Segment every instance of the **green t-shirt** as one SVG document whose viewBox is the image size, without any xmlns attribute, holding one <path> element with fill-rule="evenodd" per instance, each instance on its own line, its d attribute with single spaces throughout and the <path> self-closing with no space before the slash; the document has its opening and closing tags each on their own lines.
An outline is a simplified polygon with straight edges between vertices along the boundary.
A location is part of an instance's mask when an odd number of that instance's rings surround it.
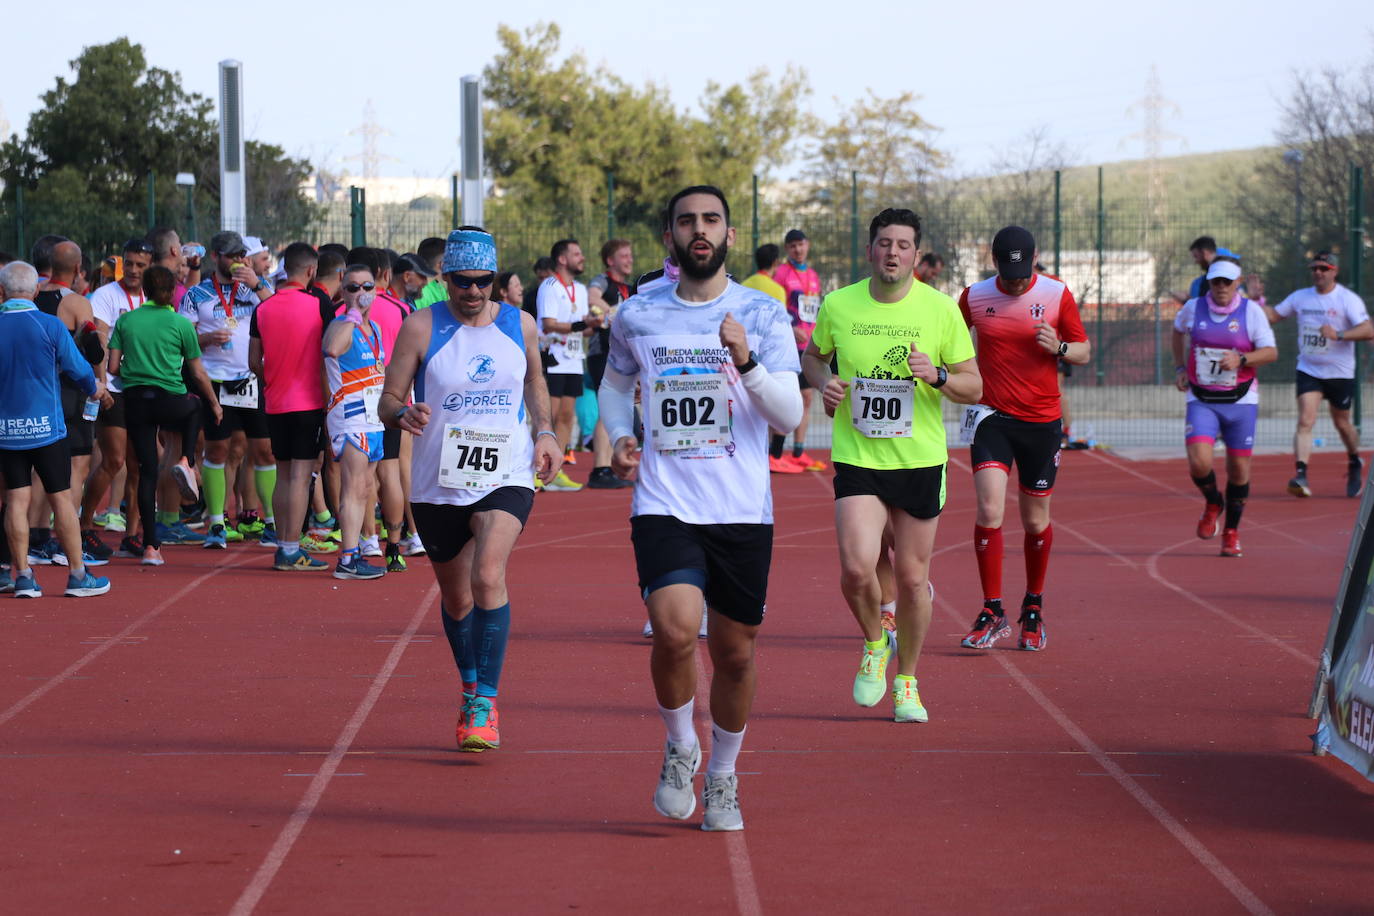
<svg viewBox="0 0 1374 916">
<path fill-rule="evenodd" d="M 191 322 L 170 307 L 148 302 L 118 317 L 109 341 L 109 349 L 122 351 L 119 376 L 124 389 L 134 386 L 154 386 L 175 394 L 184 394 L 187 390 L 181 374 L 184 361 L 200 357 L 201 353 L 195 329 Z"/>
<path fill-rule="evenodd" d="M 834 461 L 874 470 L 907 469 L 944 465 L 948 457 L 939 391 L 922 382 L 915 383 L 911 437 L 869 439 L 854 428 L 851 412 L 852 383 L 854 378 L 911 379 L 907 359 L 913 342 L 937 366 L 947 366 L 974 358 L 972 340 L 955 301 L 926 284 L 913 282 L 907 295 L 897 303 L 879 303 L 869 295 L 867 279 L 830 293 L 823 301 L 811 339 L 823 355 L 835 354 L 840 378 L 851 383 L 851 389 L 835 412 L 832 455 Z"/>
<path fill-rule="evenodd" d="M 426 308 L 448 299 L 448 294 L 446 286 L 438 277 L 427 282 L 416 301 L 416 308 Z"/>
</svg>

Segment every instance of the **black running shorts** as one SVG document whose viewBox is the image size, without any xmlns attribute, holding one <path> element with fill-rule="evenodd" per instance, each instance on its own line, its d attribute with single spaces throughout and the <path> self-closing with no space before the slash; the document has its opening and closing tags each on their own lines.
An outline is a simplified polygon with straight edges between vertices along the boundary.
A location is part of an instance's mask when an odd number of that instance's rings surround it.
<svg viewBox="0 0 1374 916">
<path fill-rule="evenodd" d="M 576 398 L 581 396 L 584 390 L 582 373 L 575 374 L 567 373 L 546 373 L 546 379 L 550 397 L 567 397 Z"/>
<path fill-rule="evenodd" d="M 1022 491 L 1034 496 L 1048 496 L 1053 490 L 1059 464 L 1062 435 L 1062 423 L 1059 419 L 1046 423 L 1029 422 L 995 412 L 978 424 L 971 450 L 973 472 L 996 466 L 1009 474 L 1014 464 L 1018 470 L 1018 480 Z"/>
<path fill-rule="evenodd" d="M 383 435 L 383 460 L 391 460 L 400 458 L 401 438 L 402 431 L 399 429 L 385 429 Z"/>
<path fill-rule="evenodd" d="M 53 494 L 70 489 L 71 469 L 71 456 L 67 439 L 36 448 L 23 450 L 0 450 L 0 470 L 7 489 L 14 490 L 31 486 L 32 473 L 36 473 L 46 493 Z"/>
<path fill-rule="evenodd" d="M 473 504 L 463 506 L 412 502 L 411 507 L 417 529 L 431 562 L 449 562 L 455 558 L 472 538 L 471 518 L 479 513 L 499 510 L 515 517 L 523 528 L 532 509 L 534 492 L 531 488 L 508 486 L 495 489 Z"/>
<path fill-rule="evenodd" d="M 916 519 L 932 519 L 940 516 L 945 500 L 945 465 L 911 469 L 872 469 L 836 462 L 833 486 L 836 499 L 867 495 L 875 496 L 887 507 L 902 509 Z"/>
<path fill-rule="evenodd" d="M 1320 391 L 1324 400 L 1328 401 L 1333 409 L 1344 411 L 1352 409 L 1355 390 L 1354 378 L 1318 378 L 1301 371 L 1296 372 L 1296 392 L 1299 397 L 1307 392 Z"/>
<path fill-rule="evenodd" d="M 276 461 L 317 460 L 323 448 L 322 433 L 325 422 L 325 412 L 321 409 L 273 414 L 264 414 L 273 456 Z"/>
<path fill-rule="evenodd" d="M 642 515 L 631 517 L 631 537 L 635 553 L 640 590 L 646 596 L 661 586 L 683 582 L 699 583 L 704 575 L 704 597 L 712 609 L 742 624 L 757 626 L 762 622 L 766 607 L 766 589 L 771 560 L 773 529 L 772 524 L 689 524 L 670 516 Z M 687 571 L 696 572 L 695 576 L 682 577 L 678 574 Z"/>
</svg>

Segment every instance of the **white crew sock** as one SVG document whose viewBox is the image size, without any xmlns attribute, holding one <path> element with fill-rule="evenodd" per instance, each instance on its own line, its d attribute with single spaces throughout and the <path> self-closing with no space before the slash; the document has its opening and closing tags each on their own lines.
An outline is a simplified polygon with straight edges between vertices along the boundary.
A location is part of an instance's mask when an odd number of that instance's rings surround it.
<svg viewBox="0 0 1374 916">
<path fill-rule="evenodd" d="M 714 776 L 734 775 L 737 759 L 747 727 L 738 732 L 732 732 L 725 730 L 713 722 L 712 729 L 712 747 L 707 769 L 708 774 Z"/>
<path fill-rule="evenodd" d="M 668 739 L 673 744 L 683 748 L 689 748 L 697 744 L 698 740 L 693 723 L 694 698 L 678 709 L 667 709 L 659 704 L 658 708 L 666 728 Z"/>
<path fill-rule="evenodd" d="M 898 604 L 894 601 L 893 602 L 885 603 L 880 605 L 880 612 L 886 614 L 891 614 L 895 615 L 895 611 Z"/>
</svg>

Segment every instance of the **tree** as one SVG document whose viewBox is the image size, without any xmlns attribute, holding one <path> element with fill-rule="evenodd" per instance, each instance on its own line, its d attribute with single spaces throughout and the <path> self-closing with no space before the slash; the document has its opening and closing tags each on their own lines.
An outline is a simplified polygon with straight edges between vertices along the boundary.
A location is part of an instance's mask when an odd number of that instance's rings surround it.
<svg viewBox="0 0 1374 916">
<path fill-rule="evenodd" d="M 173 184 L 177 171 L 197 175 L 196 203 L 203 228 L 217 222 L 219 188 L 217 126 L 211 101 L 182 89 L 179 74 L 149 66 L 142 47 L 123 37 L 106 44 L 87 47 L 71 64 L 73 79 L 59 78 L 30 119 L 26 134 L 0 146 L 0 177 L 6 184 L 5 205 L 14 206 L 14 186 L 24 185 L 29 240 L 49 230 L 73 237 L 94 253 L 102 253 L 147 229 L 148 175 L 154 175 L 153 197 L 159 222 L 179 223 L 184 210 L 184 192 Z M 317 215 L 313 206 L 298 189 L 311 170 L 308 162 L 287 157 L 279 147 L 249 141 L 246 148 L 250 221 L 255 231 L 281 233 L 281 238 L 299 236 Z"/>
<path fill-rule="evenodd" d="M 560 31 L 555 24 L 539 24 L 521 33 L 502 25 L 497 32 L 502 51 L 485 70 L 485 159 L 498 197 L 492 209 L 498 213 L 517 208 L 566 224 L 605 212 L 608 172 L 615 177 L 615 218 L 626 223 L 655 223 L 666 199 L 687 183 L 718 183 L 728 195 L 744 194 L 752 174 L 784 162 L 806 117 L 798 106 L 809 92 L 804 72 L 792 67 L 776 80 L 764 69 L 751 74 L 745 86 L 709 84 L 701 100 L 702 117 L 677 112 L 665 88 L 652 83 L 636 88 L 601 66 L 592 70 L 581 53 L 569 54 L 559 62 Z"/>
<path fill-rule="evenodd" d="M 819 130 L 804 174 L 816 184 L 811 196 L 823 203 L 849 197 L 852 172 L 859 173 L 862 212 L 904 201 L 911 207 L 925 194 L 931 181 L 949 166 L 949 157 L 932 144 L 937 129 L 918 114 L 915 106 L 920 97 L 908 90 L 891 99 L 881 98 L 869 88 L 864 99 L 852 105 L 842 106 L 839 120 Z"/>
<path fill-rule="evenodd" d="M 1330 68 L 1317 72 L 1295 72 L 1276 135 L 1278 146 L 1257 164 L 1254 173 L 1238 177 L 1235 190 L 1236 205 L 1249 222 L 1275 240 L 1275 250 L 1269 254 L 1289 269 L 1276 271 L 1279 279 L 1293 278 L 1293 285 L 1309 285 L 1304 270 L 1305 255 L 1325 248 L 1344 252 L 1346 257 L 1366 257 L 1366 252 L 1349 252 L 1349 211 L 1350 165 L 1362 166 L 1366 177 L 1364 209 L 1367 218 L 1374 204 L 1374 56 L 1360 67 L 1349 70 Z"/>
</svg>

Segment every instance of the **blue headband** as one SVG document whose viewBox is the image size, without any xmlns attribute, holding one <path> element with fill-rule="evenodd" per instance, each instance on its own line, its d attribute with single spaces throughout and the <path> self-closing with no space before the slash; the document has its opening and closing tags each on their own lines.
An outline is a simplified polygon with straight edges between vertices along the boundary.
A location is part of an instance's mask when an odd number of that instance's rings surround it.
<svg viewBox="0 0 1374 916">
<path fill-rule="evenodd" d="M 447 238 L 441 270 L 445 273 L 458 271 L 471 270 L 497 271 L 497 252 L 493 237 L 485 231 L 477 230 L 452 230 Z"/>
</svg>

